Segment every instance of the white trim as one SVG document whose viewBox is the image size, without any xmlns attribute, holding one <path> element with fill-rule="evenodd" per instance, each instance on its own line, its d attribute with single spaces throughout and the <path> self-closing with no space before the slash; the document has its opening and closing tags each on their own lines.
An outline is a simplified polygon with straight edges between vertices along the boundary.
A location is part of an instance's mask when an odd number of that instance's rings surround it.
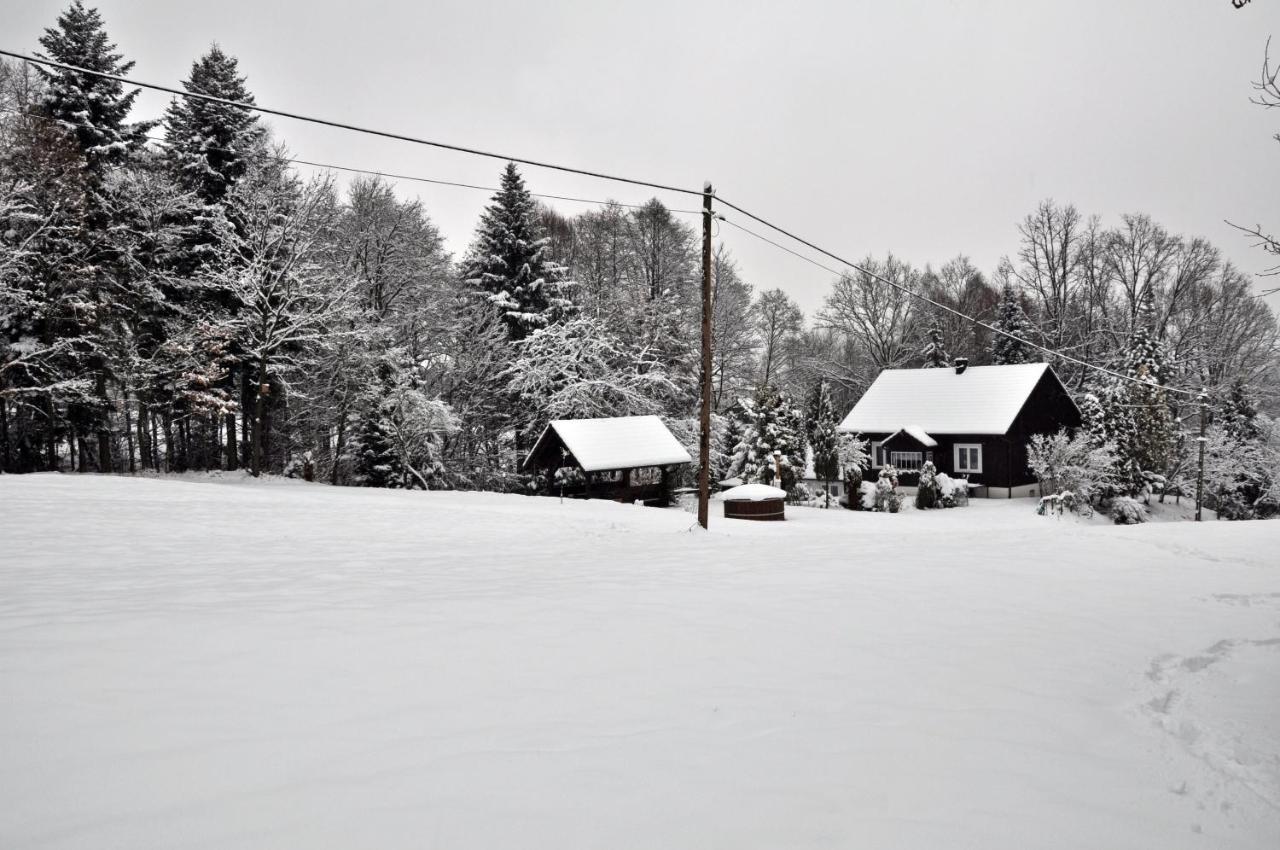
<svg viewBox="0 0 1280 850">
<path fill-rule="evenodd" d="M 962 444 L 958 443 L 953 445 L 953 469 L 956 474 L 981 474 L 983 471 L 983 448 L 982 444 Z M 970 449 L 976 450 L 978 462 L 976 468 L 961 465 L 960 459 L 961 455 L 961 450 L 967 450 Z"/>
<path fill-rule="evenodd" d="M 1027 485 L 1022 485 L 1011 488 L 1001 487 L 991 487 L 987 488 L 987 498 L 1007 499 L 1012 498 L 1027 498 L 1039 496 L 1039 487 L 1035 484 L 1029 484 Z"/>
<path fill-rule="evenodd" d="M 896 469 L 906 472 L 919 472 L 924 462 L 924 456 L 923 452 L 917 451 L 890 451 L 890 462 Z M 909 457 L 917 464 L 914 466 L 904 466 L 901 462 Z"/>
</svg>

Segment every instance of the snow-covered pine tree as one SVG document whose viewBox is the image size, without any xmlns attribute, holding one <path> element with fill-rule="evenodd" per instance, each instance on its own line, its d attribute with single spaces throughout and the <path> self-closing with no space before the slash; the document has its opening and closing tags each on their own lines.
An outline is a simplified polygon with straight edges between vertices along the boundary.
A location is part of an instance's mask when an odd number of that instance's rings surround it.
<svg viewBox="0 0 1280 850">
<path fill-rule="evenodd" d="M 1094 445 L 1101 445 L 1107 442 L 1108 438 L 1106 414 L 1099 396 L 1093 392 L 1086 392 L 1080 402 L 1079 407 L 1081 414 L 1081 430 L 1088 435 Z"/>
<path fill-rule="evenodd" d="M 785 395 L 768 385 L 763 385 L 757 390 L 752 406 L 754 417 L 751 430 L 750 459 L 747 471 L 751 480 L 780 487 L 788 492 L 794 487 L 803 468 L 805 444 L 803 412 Z M 777 481 L 779 468 L 782 478 Z"/>
<path fill-rule="evenodd" d="M 357 433 L 354 466 L 355 481 L 361 486 L 381 488 L 400 488 L 404 486 L 405 472 L 393 445 L 392 428 L 385 398 L 376 397 L 369 400 L 368 406 L 362 413 Z"/>
<path fill-rule="evenodd" d="M 193 197 L 194 205 L 186 237 L 182 241 L 167 294 L 175 308 L 188 314 L 193 321 L 224 322 L 242 306 L 227 290 L 207 287 L 208 279 L 197 282 L 198 271 L 211 262 L 235 262 L 235 256 L 220 249 L 228 237 L 243 235 L 247 217 L 236 213 L 234 189 L 249 173 L 252 160 L 266 156 L 267 133 L 251 110 L 194 98 L 174 97 L 166 111 L 164 158 L 177 183 Z M 207 53 L 194 61 L 183 87 L 186 91 L 243 103 L 255 103 L 235 60 L 214 44 Z M 226 409 L 225 466 L 232 470 L 239 465 L 235 409 L 251 406 L 252 400 L 245 390 L 250 384 L 240 375 L 244 354 L 233 344 L 219 364 L 208 364 L 205 369 L 222 371 L 219 389 L 229 400 L 240 400 Z M 259 179 L 270 176 L 270 172 L 259 167 L 252 172 Z M 210 421 L 209 428 L 218 428 L 217 421 Z"/>
<path fill-rule="evenodd" d="M 1030 358 L 1030 350 L 1024 341 L 1029 341 L 1033 332 L 1033 328 L 1022 307 L 1020 293 L 1007 281 L 1002 289 L 1000 302 L 997 306 L 994 326 L 1005 333 L 994 333 L 992 340 L 992 364 L 1003 365 L 1026 363 Z M 1006 335 L 1012 334 L 1016 339 Z"/>
<path fill-rule="evenodd" d="M 1116 388 L 1126 401 L 1133 426 L 1133 443 L 1129 446 L 1116 445 L 1122 453 L 1127 452 L 1133 468 L 1143 480 L 1135 481 L 1135 491 L 1141 489 L 1147 478 L 1153 475 L 1163 475 L 1171 461 L 1175 444 L 1175 424 L 1163 385 L 1166 379 L 1163 346 L 1156 333 L 1152 292 L 1147 288 L 1140 300 L 1140 309 L 1123 364 L 1123 373 L 1133 379 Z"/>
<path fill-rule="evenodd" d="M 927 337 L 928 341 L 921 353 L 923 360 L 922 368 L 946 368 L 950 363 L 950 358 L 944 346 L 942 328 L 935 322 L 929 329 Z"/>
<path fill-rule="evenodd" d="M 57 122 L 73 139 L 82 156 L 90 193 L 99 192 L 108 167 L 125 163 L 130 154 L 141 147 L 152 122 L 126 123 L 127 118 L 139 90 L 127 92 L 120 81 L 55 68 L 39 70 L 47 85 L 40 108 L 41 114 Z M 61 63 L 119 76 L 127 75 L 134 65 L 132 61 L 126 62 L 109 40 L 100 14 L 94 9 L 86 9 L 80 0 L 75 0 L 38 41 L 46 52 L 36 54 Z M 92 218 L 94 203 L 91 197 L 89 204 Z"/>
<path fill-rule="evenodd" d="M 109 220 L 104 190 L 108 171 L 123 164 L 141 147 L 150 123 L 126 123 L 137 91 L 126 92 L 121 82 L 56 68 L 39 70 L 45 85 L 37 113 L 57 124 L 78 161 L 62 178 L 80 186 L 84 202 L 72 214 L 79 220 L 67 223 L 74 238 L 48 248 L 64 252 L 57 265 L 58 288 L 74 294 L 67 302 L 73 313 L 56 317 L 52 325 L 67 342 L 74 370 L 91 378 L 93 387 L 91 399 L 68 404 L 67 417 L 82 439 L 91 433 L 97 436 L 96 468 L 103 472 L 112 470 L 112 401 L 108 387 L 113 378 L 108 339 L 120 311 L 112 296 L 128 286 L 126 281 L 110 279 L 113 258 L 107 234 Z M 124 60 L 108 37 L 100 14 L 75 0 L 39 40 L 46 57 L 63 64 L 116 75 L 126 75 L 134 64 Z M 81 446 L 81 469 L 86 468 L 86 450 Z"/>
<path fill-rule="evenodd" d="M 502 176 L 500 188 L 482 215 L 474 241 L 462 263 L 462 278 L 496 308 L 506 324 L 511 340 L 518 340 L 575 312 L 565 269 L 545 254 L 547 241 L 540 228 L 536 205 L 514 163 L 509 163 Z"/>
<path fill-rule="evenodd" d="M 1260 437 L 1260 431 L 1257 424 L 1258 409 L 1242 377 L 1237 377 L 1233 381 L 1227 395 L 1220 408 L 1219 419 L 1224 430 L 1234 439 L 1241 441 L 1257 441 Z"/>
<path fill-rule="evenodd" d="M 249 159 L 260 154 L 266 134 L 253 112 L 226 104 L 185 97 L 174 97 L 166 111 L 164 121 L 166 146 L 171 165 L 181 176 L 180 183 L 196 192 L 205 204 L 220 204 L 237 181 L 246 174 Z M 182 84 L 186 91 L 253 105 L 255 100 L 238 68 L 238 60 L 214 44 L 207 53 L 193 62 L 189 76 Z"/>
<path fill-rule="evenodd" d="M 1112 379 L 1109 383 L 1099 386 L 1092 395 L 1097 399 L 1101 414 L 1096 431 L 1091 429 L 1100 439 L 1095 440 L 1097 444 L 1110 444 L 1114 450 L 1115 466 L 1109 483 L 1117 491 L 1125 493 L 1138 493 L 1145 484 L 1141 467 L 1137 459 L 1139 438 L 1126 381 Z"/>
<path fill-rule="evenodd" d="M 809 446 L 813 459 L 813 466 L 816 476 L 824 482 L 824 507 L 830 507 L 830 482 L 840 476 L 839 435 L 837 431 L 838 420 L 827 383 L 823 378 L 814 384 L 807 401 L 806 418 L 806 432 Z"/>
<path fill-rule="evenodd" d="M 756 417 L 754 402 L 750 399 L 740 398 L 733 406 L 728 415 L 730 423 L 729 430 L 726 435 L 726 442 L 730 455 L 728 464 L 724 471 L 722 480 L 735 479 L 749 480 L 755 459 L 753 452 Z"/>
<path fill-rule="evenodd" d="M 723 415 L 717 415 L 718 420 L 722 423 L 718 431 L 713 433 L 717 438 L 714 443 L 715 448 L 711 472 L 713 479 L 713 483 L 726 480 L 734 475 L 735 458 L 743 437 L 743 422 L 736 405 Z"/>
</svg>

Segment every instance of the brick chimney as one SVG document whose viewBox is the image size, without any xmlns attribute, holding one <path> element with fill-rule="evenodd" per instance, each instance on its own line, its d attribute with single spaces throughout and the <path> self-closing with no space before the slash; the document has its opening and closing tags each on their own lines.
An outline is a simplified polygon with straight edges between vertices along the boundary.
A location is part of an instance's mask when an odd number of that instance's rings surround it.
<svg viewBox="0 0 1280 850">
<path fill-rule="evenodd" d="M 967 357 L 958 357 L 954 359 L 955 374 L 959 375 L 963 374 L 967 369 L 969 361 Z"/>
</svg>

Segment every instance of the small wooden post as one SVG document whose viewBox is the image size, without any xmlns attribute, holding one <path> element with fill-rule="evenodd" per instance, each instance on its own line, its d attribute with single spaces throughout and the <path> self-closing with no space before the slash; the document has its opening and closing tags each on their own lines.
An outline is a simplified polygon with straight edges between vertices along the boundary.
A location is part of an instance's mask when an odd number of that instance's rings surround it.
<svg viewBox="0 0 1280 850">
<path fill-rule="evenodd" d="M 1203 484 L 1204 480 L 1207 415 L 1206 404 L 1207 398 L 1203 388 L 1198 397 L 1199 409 L 1199 435 L 1197 439 L 1199 446 L 1199 452 L 1196 500 L 1195 521 L 1202 522 Z"/>
</svg>

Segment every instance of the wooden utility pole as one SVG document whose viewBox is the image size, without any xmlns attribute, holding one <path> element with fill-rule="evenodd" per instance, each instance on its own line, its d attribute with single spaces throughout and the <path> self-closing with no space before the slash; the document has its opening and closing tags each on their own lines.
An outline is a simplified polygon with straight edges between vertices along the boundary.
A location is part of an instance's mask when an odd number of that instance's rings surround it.
<svg viewBox="0 0 1280 850">
<path fill-rule="evenodd" d="M 1206 396 L 1203 389 L 1198 396 L 1199 412 L 1199 436 L 1197 440 L 1199 447 L 1199 453 L 1196 498 L 1195 521 L 1202 522 L 1203 484 L 1204 480 L 1207 415 L 1206 406 Z"/>
<path fill-rule="evenodd" d="M 709 518 L 710 472 L 710 422 L 712 387 L 712 300 L 711 277 L 712 253 L 712 208 L 713 188 L 709 181 L 704 184 L 703 205 L 701 353 L 701 387 L 698 488 L 698 522 L 705 530 L 708 526 Z"/>
</svg>

